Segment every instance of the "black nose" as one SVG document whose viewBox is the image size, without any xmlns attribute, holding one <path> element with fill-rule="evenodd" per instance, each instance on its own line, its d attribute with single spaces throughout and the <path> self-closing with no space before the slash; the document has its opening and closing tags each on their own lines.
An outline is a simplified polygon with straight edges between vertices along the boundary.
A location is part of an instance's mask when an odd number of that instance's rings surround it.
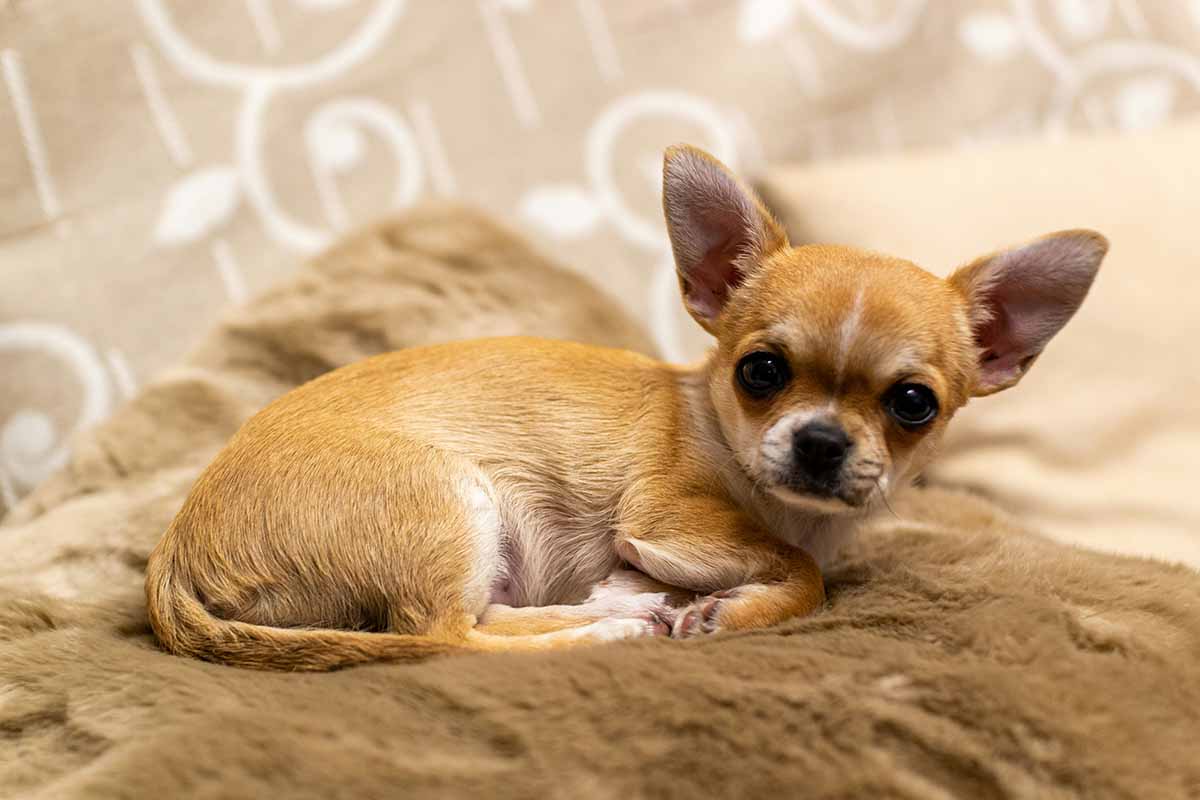
<svg viewBox="0 0 1200 800">
<path fill-rule="evenodd" d="M 794 433 L 794 447 L 797 464 L 813 477 L 829 477 L 840 468 L 851 446 L 850 439 L 841 427 L 827 422 L 811 422 Z"/>
</svg>

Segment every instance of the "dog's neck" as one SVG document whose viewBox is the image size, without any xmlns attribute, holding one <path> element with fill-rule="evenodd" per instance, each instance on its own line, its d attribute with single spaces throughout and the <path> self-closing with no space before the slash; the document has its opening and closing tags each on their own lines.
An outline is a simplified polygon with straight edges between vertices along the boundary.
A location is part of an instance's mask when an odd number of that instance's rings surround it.
<svg viewBox="0 0 1200 800">
<path fill-rule="evenodd" d="M 714 469 L 731 498 L 747 513 L 783 542 L 806 550 L 823 569 L 846 543 L 863 518 L 861 513 L 833 514 L 792 506 L 759 487 L 749 476 L 722 429 L 709 388 L 714 361 L 711 355 L 705 360 L 682 369 L 678 375 L 683 416 L 688 422 L 689 444 L 697 448 Z"/>
</svg>

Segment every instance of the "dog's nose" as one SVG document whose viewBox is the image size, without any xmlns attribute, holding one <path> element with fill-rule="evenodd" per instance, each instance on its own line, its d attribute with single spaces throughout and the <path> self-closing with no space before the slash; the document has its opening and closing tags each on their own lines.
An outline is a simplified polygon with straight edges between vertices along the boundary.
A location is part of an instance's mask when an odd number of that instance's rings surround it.
<svg viewBox="0 0 1200 800">
<path fill-rule="evenodd" d="M 797 464 L 814 477 L 829 477 L 841 467 L 851 446 L 850 440 L 846 433 L 840 426 L 826 422 L 811 422 L 794 433 L 794 447 Z"/>
</svg>

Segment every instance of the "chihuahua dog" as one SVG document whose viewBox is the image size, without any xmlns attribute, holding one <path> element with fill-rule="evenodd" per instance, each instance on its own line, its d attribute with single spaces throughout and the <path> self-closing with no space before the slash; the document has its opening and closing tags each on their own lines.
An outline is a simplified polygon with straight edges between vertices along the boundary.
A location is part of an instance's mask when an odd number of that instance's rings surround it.
<svg viewBox="0 0 1200 800">
<path fill-rule="evenodd" d="M 675 147 L 665 155 L 663 205 L 685 305 L 717 345 L 699 365 L 674 367 L 633 353 L 554 341 L 516 338 L 472 341 L 393 352 L 336 370 L 284 395 L 247 422 L 200 478 L 149 560 L 146 588 L 150 620 L 161 643 L 172 652 L 246 667 L 315 670 L 458 651 L 531 650 L 652 635 L 687 636 L 768 626 L 818 609 L 825 600 L 820 569 L 874 504 L 925 466 L 955 411 L 970 399 L 1014 386 L 1083 301 L 1108 246 L 1103 236 L 1083 229 L 1056 233 L 980 258 L 943 280 L 904 260 L 841 246 L 793 246 L 759 200 L 714 158 L 692 147 Z"/>
</svg>

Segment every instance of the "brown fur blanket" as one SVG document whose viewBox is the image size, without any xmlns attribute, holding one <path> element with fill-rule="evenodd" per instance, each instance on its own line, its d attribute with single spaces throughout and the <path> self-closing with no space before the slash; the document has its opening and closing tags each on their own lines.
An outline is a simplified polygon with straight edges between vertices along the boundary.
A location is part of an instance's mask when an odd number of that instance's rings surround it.
<svg viewBox="0 0 1200 800">
<path fill-rule="evenodd" d="M 0 534 L 0 796 L 60 797 L 519 797 L 880 796 L 907 797 L 1200 797 L 1200 576 L 1186 568 L 1070 549 L 1035 536 L 980 499 L 936 488 L 911 492 L 872 525 L 828 577 L 829 604 L 821 613 L 769 630 L 690 641 L 646 640 L 550 654 L 454 657 L 412 666 L 380 665 L 318 675 L 250 672 L 168 656 L 156 647 L 146 623 L 141 584 L 145 558 L 199 470 L 245 417 L 284 390 L 337 365 L 386 349 L 456 337 L 522 332 L 648 349 L 641 332 L 606 299 L 487 222 L 463 211 L 423 211 L 351 239 L 230 319 L 182 367 L 149 386 L 115 417 L 77 442 L 73 463 L 13 510 Z"/>
</svg>

